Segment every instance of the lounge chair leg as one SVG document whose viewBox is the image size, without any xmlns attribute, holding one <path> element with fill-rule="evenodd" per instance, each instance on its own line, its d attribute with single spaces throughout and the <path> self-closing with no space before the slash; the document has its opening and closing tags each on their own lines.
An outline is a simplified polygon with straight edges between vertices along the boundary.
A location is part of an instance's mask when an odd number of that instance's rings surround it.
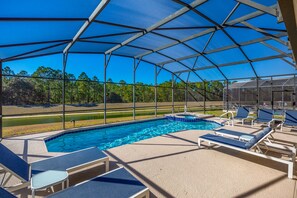
<svg viewBox="0 0 297 198">
<path fill-rule="evenodd" d="M 107 173 L 109 170 L 109 160 L 106 160 L 105 163 L 105 167 Z"/>
<path fill-rule="evenodd" d="M 145 194 L 145 198 L 149 198 L 150 196 L 150 191 L 148 189 L 147 192 Z"/>
<path fill-rule="evenodd" d="M 31 194 L 32 198 L 35 198 L 35 190 L 32 190 L 32 196 Z"/>
<path fill-rule="evenodd" d="M 201 145 L 201 141 L 199 137 L 198 139 L 198 149 L 200 149 Z"/>
<path fill-rule="evenodd" d="M 292 179 L 293 177 L 293 162 L 292 162 L 288 164 L 288 178 Z"/>
</svg>

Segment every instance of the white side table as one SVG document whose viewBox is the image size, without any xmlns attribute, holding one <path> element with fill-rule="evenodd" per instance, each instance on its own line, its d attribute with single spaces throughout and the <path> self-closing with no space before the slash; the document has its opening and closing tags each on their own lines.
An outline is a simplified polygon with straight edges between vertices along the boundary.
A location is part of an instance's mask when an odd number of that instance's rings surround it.
<svg viewBox="0 0 297 198">
<path fill-rule="evenodd" d="M 70 186 L 69 185 L 68 174 L 66 171 L 62 171 L 51 170 L 44 172 L 34 175 L 31 179 L 31 183 L 32 197 L 34 198 L 35 196 L 35 191 L 48 188 L 48 187 L 52 187 L 57 184 L 62 183 L 62 189 L 64 189 L 64 183 L 66 180 L 66 187 Z"/>
</svg>

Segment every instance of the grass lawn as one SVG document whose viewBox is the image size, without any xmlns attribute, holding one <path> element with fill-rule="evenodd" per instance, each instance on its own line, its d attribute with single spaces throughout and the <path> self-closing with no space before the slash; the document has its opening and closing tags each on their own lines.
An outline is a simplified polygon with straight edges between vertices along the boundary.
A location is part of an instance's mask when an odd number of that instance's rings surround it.
<svg viewBox="0 0 297 198">
<path fill-rule="evenodd" d="M 48 115 L 46 116 L 32 116 L 12 118 L 3 118 L 3 137 L 17 136 L 22 135 L 43 132 L 51 131 L 62 130 L 62 115 Z M 66 120 L 65 124 L 67 129 L 74 128 L 74 124 L 70 121 L 75 120 L 75 127 L 80 127 L 96 125 L 104 124 L 104 116 L 102 111 L 100 112 L 83 114 L 77 113 L 70 114 L 66 114 Z M 129 121 L 133 120 L 133 110 L 118 110 L 116 111 L 107 111 L 107 123 L 111 123 Z M 136 109 L 136 120 L 146 119 L 155 117 L 155 113 L 154 109 Z M 157 110 L 157 116 L 160 117 L 167 113 L 171 113 L 171 108 L 167 107 L 164 107 Z M 218 116 L 222 114 L 222 110 L 214 110 L 212 111 L 206 111 L 206 115 L 207 114 Z M 191 112 L 200 111 L 201 113 L 201 107 L 190 107 Z"/>
</svg>

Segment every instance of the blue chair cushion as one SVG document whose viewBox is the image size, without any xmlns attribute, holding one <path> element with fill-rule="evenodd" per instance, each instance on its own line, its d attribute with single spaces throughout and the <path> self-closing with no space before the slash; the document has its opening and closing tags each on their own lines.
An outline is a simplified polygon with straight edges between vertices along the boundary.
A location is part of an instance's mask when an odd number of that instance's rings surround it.
<svg viewBox="0 0 297 198">
<path fill-rule="evenodd" d="M 257 117 L 256 121 L 261 122 L 268 122 L 272 120 L 273 118 L 273 113 L 274 111 L 270 109 L 259 109 L 258 112 L 258 119 Z"/>
<path fill-rule="evenodd" d="M 92 148 L 82 150 L 74 152 L 64 155 L 56 157 L 51 158 L 44 160 L 32 163 L 31 166 L 31 171 L 32 175 L 49 170 L 56 170 L 65 171 L 68 169 L 87 163 L 103 158 L 107 157 L 108 156 L 96 147 L 92 147 Z"/>
<path fill-rule="evenodd" d="M 16 196 L 15 196 L 1 187 L 0 188 L 0 198 L 16 198 Z"/>
<path fill-rule="evenodd" d="M 287 110 L 285 114 L 285 119 L 284 124 L 286 125 L 293 126 L 297 126 L 297 111 L 295 110 Z"/>
<path fill-rule="evenodd" d="M 247 149 L 246 144 L 246 142 L 241 141 L 233 139 L 220 136 L 211 134 L 207 134 L 199 137 L 204 139 L 224 144 L 235 147 L 243 149 Z"/>
<path fill-rule="evenodd" d="M 16 174 L 20 177 L 25 181 L 29 181 L 30 179 L 30 175 L 29 171 L 30 169 L 30 165 L 25 161 L 18 156 L 2 144 L 0 144 L 0 167 L 1 165 L 1 164 Z"/>
<path fill-rule="evenodd" d="M 271 129 L 272 128 L 268 127 L 263 130 L 257 133 L 250 141 L 246 142 L 233 139 L 220 136 L 211 134 L 207 134 L 199 137 L 201 138 L 212 141 L 232 146 L 243 149 L 249 149 L 253 147 L 256 143 L 271 131 Z"/>
<path fill-rule="evenodd" d="M 261 131 L 257 133 L 255 137 L 257 141 L 258 141 L 268 134 L 270 131 L 271 133 L 272 128 L 268 127 L 265 128 Z"/>
<path fill-rule="evenodd" d="M 70 187 L 64 190 L 48 196 L 48 198 L 72 198 L 93 197 L 116 198 L 131 197 L 136 194 L 148 188 L 137 179 L 133 176 L 124 168 L 121 168 L 106 174 L 102 176 L 99 176 L 89 181 L 79 184 L 80 185 Z"/>
<path fill-rule="evenodd" d="M 249 148 L 250 148 L 254 145 L 265 136 L 272 130 L 270 127 L 266 127 L 266 128 L 256 134 L 250 141 L 246 143 L 246 147 Z"/>
<path fill-rule="evenodd" d="M 249 114 L 249 110 L 247 108 L 243 107 L 239 107 L 237 111 L 236 116 L 233 118 L 237 119 L 241 119 L 246 118 Z"/>
</svg>

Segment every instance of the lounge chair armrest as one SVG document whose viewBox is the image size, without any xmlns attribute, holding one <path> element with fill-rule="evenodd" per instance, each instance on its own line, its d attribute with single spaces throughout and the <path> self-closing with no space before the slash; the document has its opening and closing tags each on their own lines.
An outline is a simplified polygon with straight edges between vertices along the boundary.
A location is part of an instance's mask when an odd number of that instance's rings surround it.
<svg viewBox="0 0 297 198">
<path fill-rule="evenodd" d="M 243 118 L 243 120 L 252 119 L 254 120 L 256 118 L 253 116 L 248 116 L 245 118 Z"/>
<path fill-rule="evenodd" d="M 219 117 L 220 119 L 224 116 L 230 114 L 231 114 L 231 117 L 233 120 L 234 116 L 233 112 L 227 111 L 229 112 L 227 112 L 223 114 Z"/>
<path fill-rule="evenodd" d="M 282 122 L 278 125 L 276 126 L 278 127 L 285 122 L 281 119 L 274 118 L 273 120 L 272 118 L 272 120 L 268 122 L 268 126 L 271 126 L 271 123 L 275 121 L 279 121 Z"/>
<path fill-rule="evenodd" d="M 274 118 L 269 122 L 275 121 L 279 121 L 284 122 L 284 120 L 282 119 Z"/>
</svg>

